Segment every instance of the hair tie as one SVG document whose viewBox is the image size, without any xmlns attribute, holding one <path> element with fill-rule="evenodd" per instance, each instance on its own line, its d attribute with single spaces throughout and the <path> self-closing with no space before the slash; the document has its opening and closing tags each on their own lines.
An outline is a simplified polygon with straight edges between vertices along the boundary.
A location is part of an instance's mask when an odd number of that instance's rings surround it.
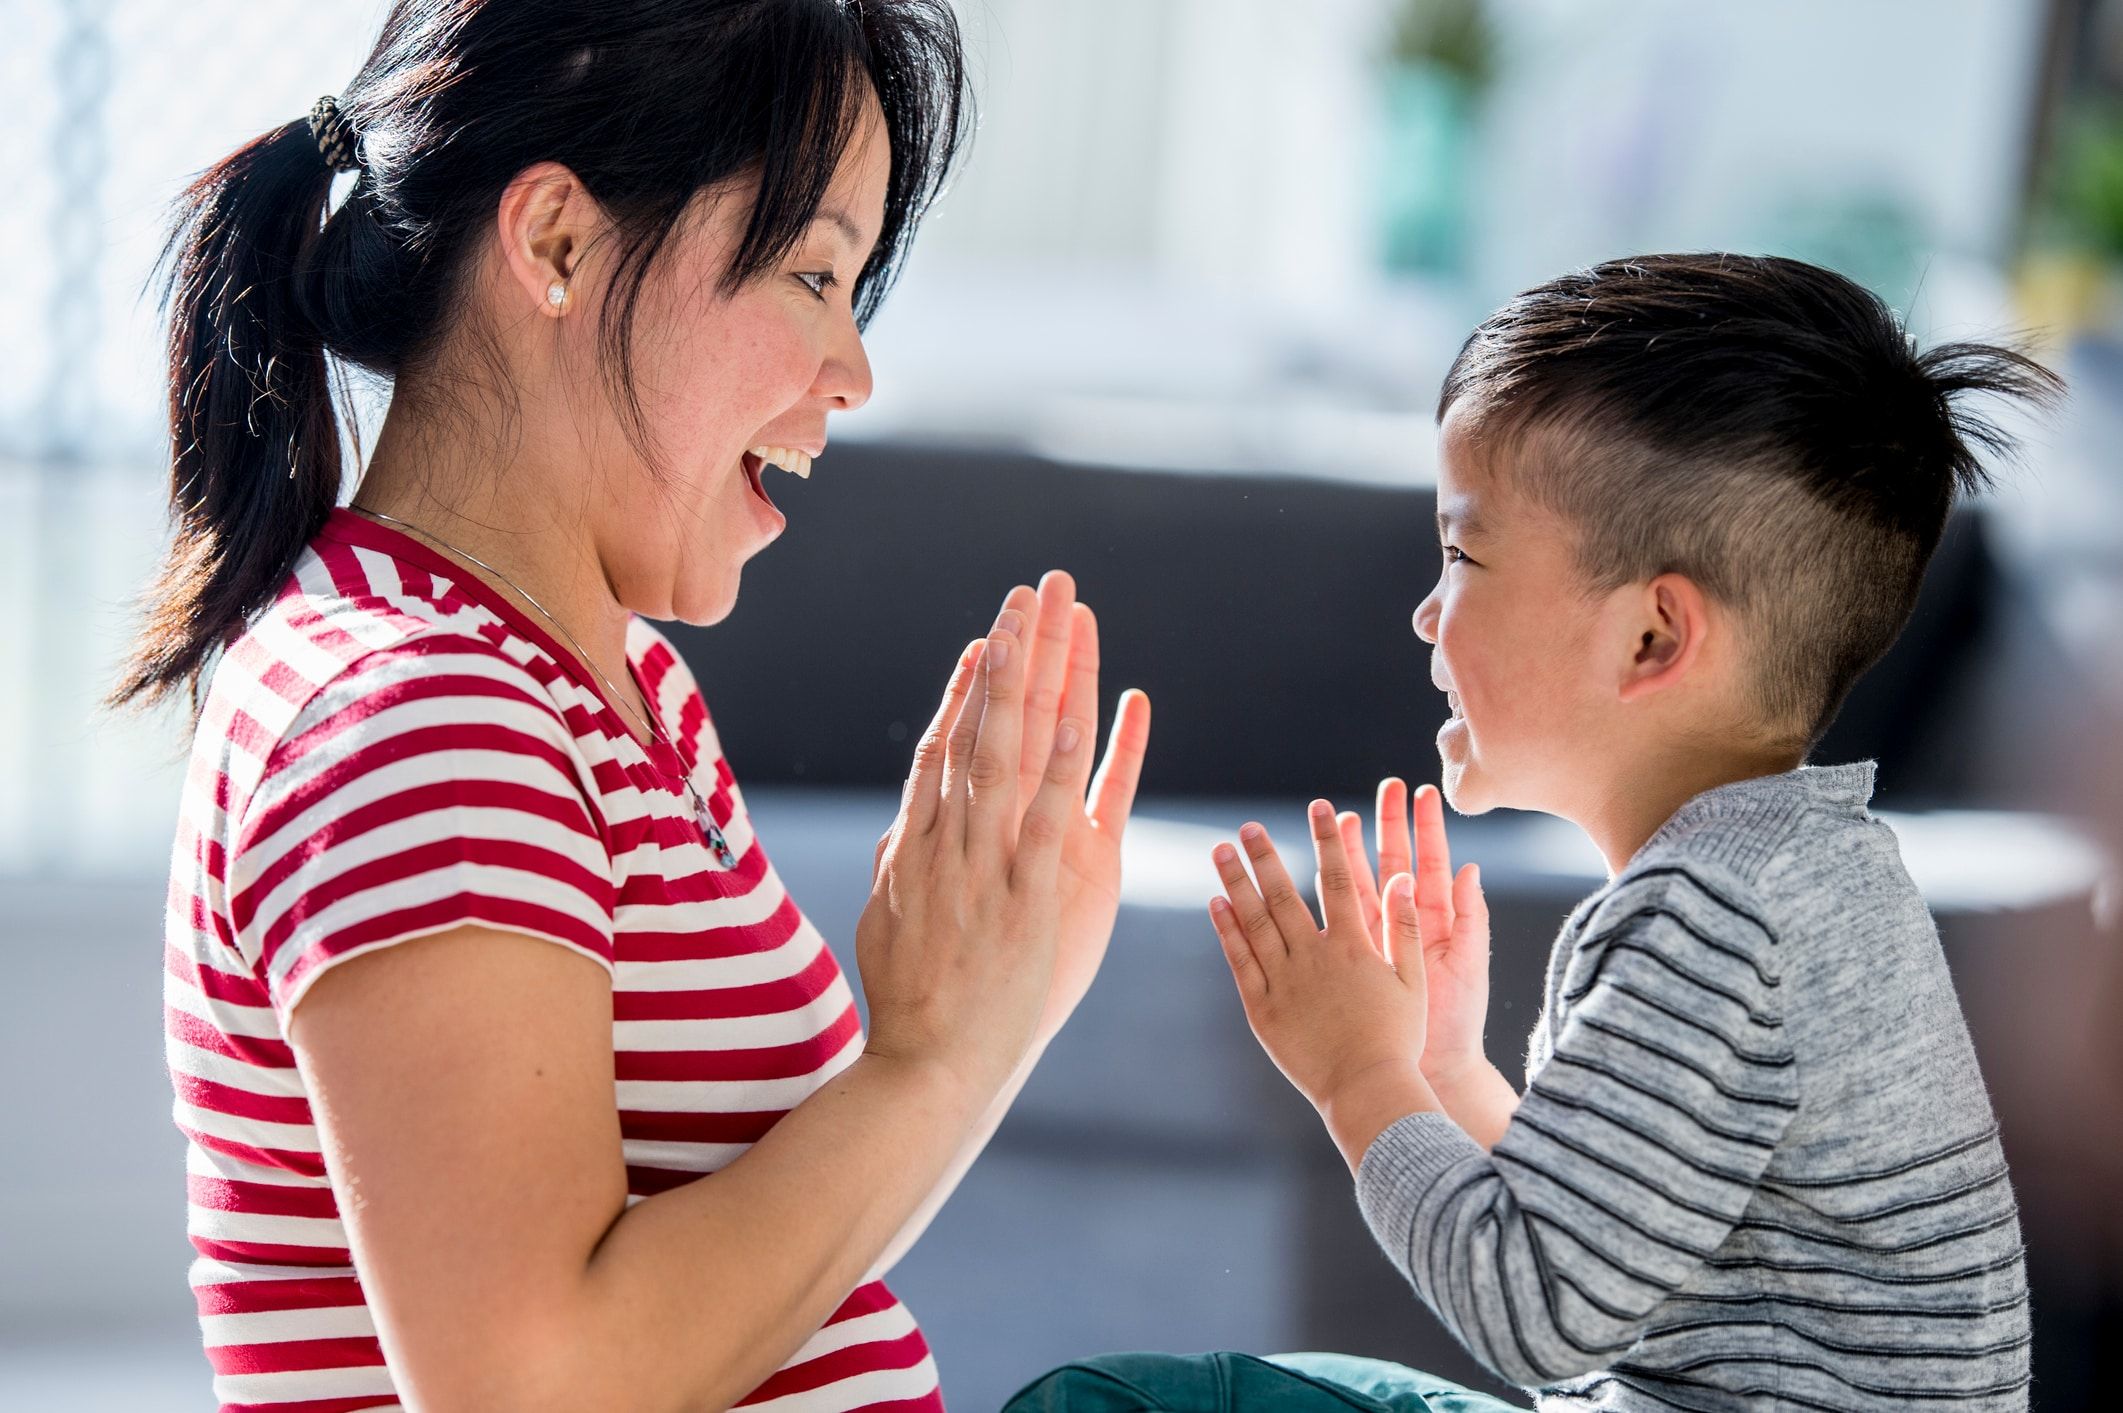
<svg viewBox="0 0 2123 1413">
<path fill-rule="evenodd" d="M 364 169 L 366 165 L 361 156 L 359 135 L 346 115 L 340 110 L 336 96 L 328 95 L 319 98 L 310 111 L 306 122 L 321 155 L 331 170 L 335 172 Z"/>
</svg>

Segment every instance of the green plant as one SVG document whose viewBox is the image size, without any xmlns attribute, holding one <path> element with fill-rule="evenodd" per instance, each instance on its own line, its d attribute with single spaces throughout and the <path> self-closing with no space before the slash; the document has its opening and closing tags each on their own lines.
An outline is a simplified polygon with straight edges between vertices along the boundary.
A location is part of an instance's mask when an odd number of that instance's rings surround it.
<svg viewBox="0 0 2123 1413">
<path fill-rule="evenodd" d="M 2085 246 L 2111 259 L 2123 258 L 2123 103 L 2112 100 L 2077 104 L 2059 123 L 2057 144 L 2047 177 L 2042 224 L 2075 245 Z"/>
<path fill-rule="evenodd" d="M 1496 38 L 1483 0 L 1401 0 L 1395 16 L 1389 52 L 1395 63 L 1412 66 L 1431 66 L 1456 76 L 1470 92 L 1484 88 L 1494 72 L 1496 60 Z"/>
</svg>

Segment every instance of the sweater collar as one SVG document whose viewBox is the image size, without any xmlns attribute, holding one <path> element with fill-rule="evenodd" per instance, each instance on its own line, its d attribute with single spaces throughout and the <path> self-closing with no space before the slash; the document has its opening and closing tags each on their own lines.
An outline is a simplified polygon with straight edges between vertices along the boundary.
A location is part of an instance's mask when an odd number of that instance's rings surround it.
<svg viewBox="0 0 2123 1413">
<path fill-rule="evenodd" d="M 1700 824 L 1712 821 L 1785 813 L 1806 809 L 1823 810 L 1861 819 L 1867 817 L 1866 807 L 1874 791 L 1877 762 L 1870 759 L 1835 765 L 1803 765 L 1786 772 L 1729 782 L 1701 792 L 1684 802 L 1646 842 L 1644 849 Z"/>
</svg>

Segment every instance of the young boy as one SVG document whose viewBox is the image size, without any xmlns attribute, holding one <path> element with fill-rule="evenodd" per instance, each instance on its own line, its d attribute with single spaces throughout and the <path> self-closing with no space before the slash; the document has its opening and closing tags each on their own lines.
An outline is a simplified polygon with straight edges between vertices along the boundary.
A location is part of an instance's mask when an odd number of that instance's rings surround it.
<svg viewBox="0 0 2123 1413">
<path fill-rule="evenodd" d="M 1512 806 L 1576 822 L 1604 854 L 1612 877 L 1561 928 L 1520 1094 L 1483 1054 L 1489 932 L 1477 869 L 1450 872 L 1438 791 L 1417 790 L 1411 843 L 1404 786 L 1389 780 L 1379 799 L 1380 905 L 1355 820 L 1312 804 L 1323 931 L 1256 824 L 1215 852 L 1226 893 L 1210 912 L 1255 1033 L 1289 1079 L 1314 1103 L 1354 1173 L 1366 1222 L 1423 1300 L 1481 1362 L 1555 1409 L 2026 1407 L 2030 1326 L 2016 1210 L 1981 1077 L 1931 919 L 1886 827 L 1867 814 L 1874 764 L 1802 765 L 1851 687 L 1903 628 L 1954 496 L 1986 483 L 1976 450 L 2005 451 L 2006 437 L 1955 401 L 1968 392 L 2046 400 L 2059 386 L 2042 367 L 2003 349 L 1962 343 L 1918 354 L 1886 306 L 1841 276 L 1790 260 L 1690 254 L 1615 262 L 1527 290 L 1476 329 L 1447 375 L 1440 404 L 1439 523 L 1446 567 L 1413 618 L 1452 713 L 1439 735 L 1444 798 L 1463 814 Z M 1492 1401 L 1380 1364 L 1249 1360 L 1222 1369 L 1125 1356 L 1082 1377 L 1124 1377 L 1136 1391 L 1242 1377 L 1283 1391 L 1204 1407 L 1496 1407 Z M 1091 1398 L 1026 1407 L 1107 1407 Z"/>
</svg>

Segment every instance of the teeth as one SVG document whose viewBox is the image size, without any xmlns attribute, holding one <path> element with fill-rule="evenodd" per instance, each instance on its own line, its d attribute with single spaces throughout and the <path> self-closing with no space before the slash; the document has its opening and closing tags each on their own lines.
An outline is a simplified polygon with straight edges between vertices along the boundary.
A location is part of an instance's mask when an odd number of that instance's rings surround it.
<svg viewBox="0 0 2123 1413">
<path fill-rule="evenodd" d="M 765 463 L 770 464 L 805 479 L 809 479 L 813 458 L 801 450 L 763 445 L 750 448 L 750 453 Z"/>
</svg>

